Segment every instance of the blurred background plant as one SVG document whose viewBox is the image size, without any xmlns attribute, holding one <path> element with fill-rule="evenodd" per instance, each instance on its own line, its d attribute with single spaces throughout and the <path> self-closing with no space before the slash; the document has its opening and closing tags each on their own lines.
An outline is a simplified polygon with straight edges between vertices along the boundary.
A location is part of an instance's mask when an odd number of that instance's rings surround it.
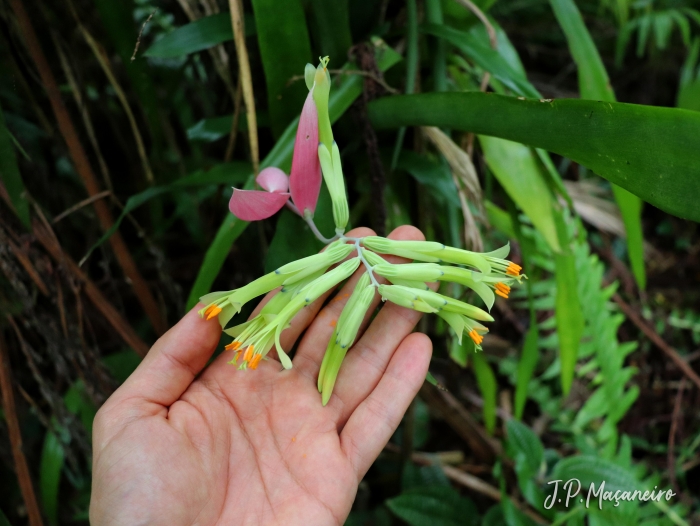
<svg viewBox="0 0 700 526">
<path fill-rule="evenodd" d="M 157 337 L 210 289 L 229 290 L 321 247 L 299 218 L 287 211 L 252 226 L 234 219 L 225 208 L 233 185 L 252 187 L 253 171 L 272 164 L 288 171 L 297 117 L 304 100 L 303 66 L 329 54 L 334 84 L 330 110 L 344 162 L 353 225 L 369 225 L 382 234 L 406 222 L 453 246 L 489 250 L 511 241 L 513 258 L 531 278 L 510 302 L 496 301 L 497 321 L 477 355 L 468 337 L 459 344 L 437 317 L 421 322 L 436 347 L 431 369 L 438 386 L 426 383 L 388 447 L 362 482 L 348 525 L 697 524 L 700 495 L 700 378 L 693 369 L 700 355 L 700 237 L 696 223 L 676 216 L 698 219 L 697 114 L 639 108 L 639 120 L 616 101 L 700 111 L 700 4 L 695 0 L 518 0 L 285 0 L 283 9 L 273 0 L 104 1 L 3 0 L 0 4 L 0 271 L 0 379 L 3 407 L 0 418 L 0 524 L 86 524 L 90 490 L 91 423 L 96 409 L 129 374 Z M 586 508 L 581 504 L 544 506 L 550 480 L 606 481 L 606 489 L 673 489 L 673 500 Z M 324 189 L 315 215 L 322 231 L 332 232 L 330 200 Z M 662 202 L 652 187 L 660 166 L 668 167 L 670 200 Z M 518 107 L 482 91 L 536 100 Z M 433 98 L 396 98 L 395 93 L 449 92 Z M 619 156 L 627 156 L 629 178 L 615 178 Z M 579 98 L 592 100 L 579 107 L 558 99 Z M 468 294 L 452 284 L 454 298 Z M 663 208 L 644 206 L 637 195 Z"/>
</svg>

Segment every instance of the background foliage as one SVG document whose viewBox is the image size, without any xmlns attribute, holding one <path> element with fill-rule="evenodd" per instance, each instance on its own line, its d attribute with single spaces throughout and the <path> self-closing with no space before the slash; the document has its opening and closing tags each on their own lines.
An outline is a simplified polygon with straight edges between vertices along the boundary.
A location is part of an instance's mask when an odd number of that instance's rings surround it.
<svg viewBox="0 0 700 526">
<path fill-rule="evenodd" d="M 379 234 L 410 222 L 434 239 L 465 248 L 493 249 L 509 241 L 530 279 L 509 302 L 496 302 L 497 320 L 478 355 L 466 337 L 460 345 L 438 318 L 424 319 L 420 328 L 431 336 L 435 350 L 431 370 L 439 386 L 426 383 L 393 439 L 360 486 L 349 525 L 691 524 L 700 520 L 700 435 L 696 362 L 700 355 L 699 193 L 700 181 L 700 2 L 690 0 L 336 0 L 251 0 L 241 4 L 251 76 L 241 75 L 228 2 L 213 0 L 72 0 L 66 3 L 6 0 L 0 3 L 0 306 L 0 380 L 4 410 L 0 414 L 0 524 L 86 524 L 90 490 L 91 422 L 97 408 L 130 373 L 156 337 L 210 289 L 229 290 L 321 247 L 301 220 L 286 210 L 265 222 L 248 226 L 225 210 L 232 186 L 251 186 L 254 166 L 289 169 L 297 116 L 304 100 L 303 66 L 329 54 L 334 82 L 331 105 L 351 202 L 351 225 L 371 225 Z M 544 508 L 550 480 L 606 481 L 606 489 L 672 489 L 678 495 L 668 502 Z M 322 232 L 331 232 L 330 201 L 324 190 L 315 216 Z M 245 102 L 250 83 L 255 107 Z"/>
</svg>

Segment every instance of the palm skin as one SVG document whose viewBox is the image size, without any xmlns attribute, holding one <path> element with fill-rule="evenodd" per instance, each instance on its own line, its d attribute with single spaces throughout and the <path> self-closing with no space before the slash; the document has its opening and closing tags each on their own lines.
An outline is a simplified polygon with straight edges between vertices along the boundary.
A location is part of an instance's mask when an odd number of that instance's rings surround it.
<svg viewBox="0 0 700 526">
<path fill-rule="evenodd" d="M 218 322 L 201 320 L 194 309 L 156 343 L 134 374 L 118 389 L 99 411 L 94 426 L 94 474 L 90 517 L 92 525 L 200 525 L 229 524 L 342 525 L 348 515 L 360 481 L 391 436 L 424 379 L 431 354 L 430 340 L 422 334 L 409 334 L 421 315 L 391 304 L 386 304 L 347 356 L 329 404 L 323 408 L 315 381 L 332 327 L 359 276 L 359 271 L 331 303 L 318 312 L 324 298 L 303 310 L 283 334 L 283 346 L 288 349 L 305 329 L 290 371 L 282 371 L 280 363 L 272 359 L 262 362 L 256 371 L 240 371 L 225 363 L 232 357 L 226 352 L 204 369 L 221 335 Z M 423 239 L 418 230 L 402 226 L 389 236 L 395 239 Z M 357 229 L 348 235 L 359 236 L 373 235 L 368 229 Z"/>
</svg>

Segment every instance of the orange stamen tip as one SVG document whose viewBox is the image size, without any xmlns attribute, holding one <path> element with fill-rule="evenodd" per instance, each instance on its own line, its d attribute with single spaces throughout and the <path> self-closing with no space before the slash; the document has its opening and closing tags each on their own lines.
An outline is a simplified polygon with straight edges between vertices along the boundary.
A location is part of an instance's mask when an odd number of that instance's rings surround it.
<svg viewBox="0 0 700 526">
<path fill-rule="evenodd" d="M 254 346 L 250 345 L 252 346 L 248 346 L 243 356 L 243 361 L 248 363 L 251 359 L 254 351 Z"/>
<path fill-rule="evenodd" d="M 249 367 L 254 370 L 258 367 L 258 365 L 262 358 L 262 354 L 256 354 L 252 359 L 249 364 Z"/>
<path fill-rule="evenodd" d="M 507 293 L 503 292 L 499 289 L 496 289 L 495 292 L 497 295 L 506 299 L 509 297 Z"/>
<path fill-rule="evenodd" d="M 222 310 L 223 309 L 215 305 L 211 305 L 205 312 L 205 315 L 207 315 L 207 320 L 209 320 L 213 318 L 219 314 Z"/>
<path fill-rule="evenodd" d="M 225 350 L 234 350 L 234 351 L 240 348 L 241 344 L 239 341 L 235 341 L 235 340 L 225 346 Z"/>
<path fill-rule="evenodd" d="M 519 276 L 519 270 L 508 267 L 506 270 L 506 274 L 508 275 Z"/>
</svg>

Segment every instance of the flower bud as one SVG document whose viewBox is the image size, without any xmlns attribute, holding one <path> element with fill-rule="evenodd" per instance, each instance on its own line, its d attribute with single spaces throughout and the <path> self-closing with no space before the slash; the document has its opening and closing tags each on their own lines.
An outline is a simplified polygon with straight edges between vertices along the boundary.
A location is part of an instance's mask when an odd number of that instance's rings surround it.
<svg viewBox="0 0 700 526">
<path fill-rule="evenodd" d="M 347 352 L 354 342 L 362 322 L 374 298 L 374 286 L 370 284 L 369 274 L 365 273 L 358 282 L 351 296 L 345 306 L 338 320 L 336 329 L 328 346 L 319 375 L 319 389 L 322 394 L 322 402 L 325 407 L 330 398 L 341 366 Z"/>
<path fill-rule="evenodd" d="M 393 283 L 395 278 L 411 280 L 423 282 L 432 282 L 440 280 L 444 274 L 441 266 L 433 263 L 413 263 L 396 265 L 385 262 L 385 263 L 372 267 L 374 272 L 388 279 Z"/>
<path fill-rule="evenodd" d="M 332 201 L 334 221 L 337 229 L 344 229 L 348 223 L 349 217 L 349 211 L 343 176 L 341 161 L 337 144 L 333 141 L 330 149 L 323 143 L 319 144 L 318 149 L 318 155 L 324 180 L 329 191 Z"/>
<path fill-rule="evenodd" d="M 400 306 L 427 313 L 437 313 L 439 309 L 424 300 L 419 294 L 427 291 L 422 291 L 398 285 L 379 285 L 378 290 L 384 301 L 390 301 Z"/>
<path fill-rule="evenodd" d="M 328 247 L 325 251 L 290 263 L 279 268 L 274 272 L 287 276 L 283 283 L 285 285 L 291 285 L 310 275 L 314 274 L 320 270 L 324 270 L 346 258 L 354 249 L 353 245 L 340 242 L 335 242 Z"/>
</svg>

